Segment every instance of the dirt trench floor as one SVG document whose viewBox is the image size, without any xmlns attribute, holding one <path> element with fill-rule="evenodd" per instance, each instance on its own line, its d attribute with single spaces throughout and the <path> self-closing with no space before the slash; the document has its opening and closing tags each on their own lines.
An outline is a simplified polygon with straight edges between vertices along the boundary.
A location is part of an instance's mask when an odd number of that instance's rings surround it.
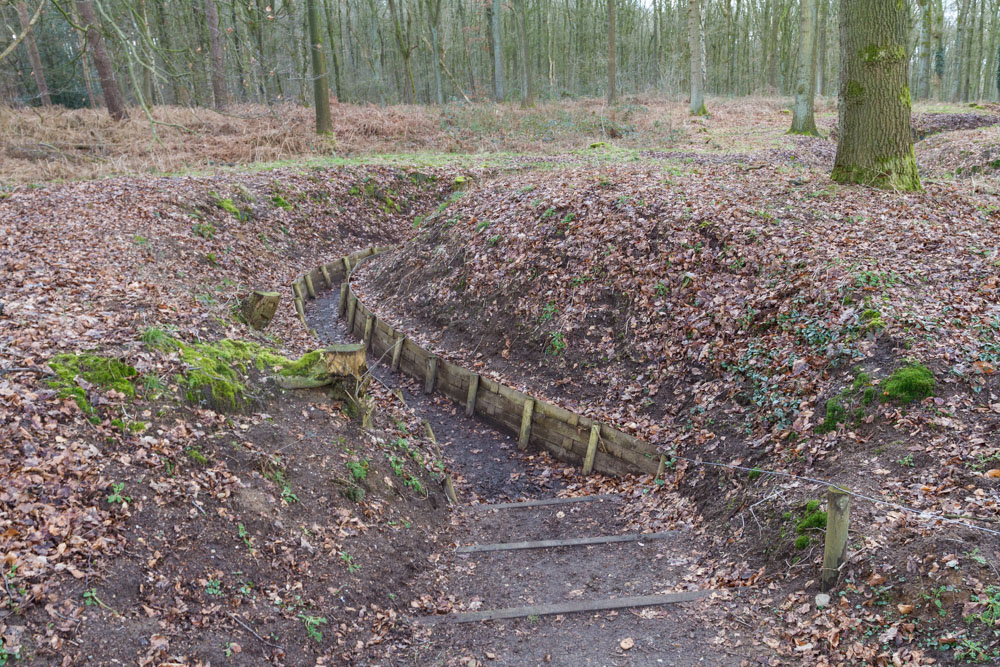
<svg viewBox="0 0 1000 667">
<path fill-rule="evenodd" d="M 489 504 L 556 497 L 562 485 L 552 466 L 565 466 L 540 453 L 518 451 L 515 441 L 441 396 L 425 396 L 415 381 L 390 371 L 386 360 L 368 359 L 373 377 L 392 389 L 400 389 L 407 404 L 430 423 L 442 447 L 444 459 L 455 479 L 461 505 L 452 511 L 454 544 L 442 544 L 439 552 L 426 555 L 432 566 L 408 582 L 414 597 L 410 617 L 396 629 L 393 639 L 372 647 L 359 665 L 729 665 L 767 663 L 759 645 L 752 644 L 750 627 L 740 628 L 738 595 L 726 592 L 700 600 L 668 605 L 467 623 L 421 623 L 421 616 L 655 594 L 702 589 L 710 556 L 690 531 L 676 531 L 662 539 L 613 544 L 458 554 L 455 546 L 627 534 L 622 511 L 625 500 L 618 496 L 598 501 L 526 508 L 492 509 Z M 339 293 L 332 291 L 307 305 L 308 322 L 325 342 L 348 342 L 343 321 L 337 318 Z"/>
</svg>

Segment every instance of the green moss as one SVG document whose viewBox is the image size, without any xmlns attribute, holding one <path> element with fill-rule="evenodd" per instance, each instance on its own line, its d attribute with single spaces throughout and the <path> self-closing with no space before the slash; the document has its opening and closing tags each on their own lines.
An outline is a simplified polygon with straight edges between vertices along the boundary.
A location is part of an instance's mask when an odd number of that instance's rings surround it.
<svg viewBox="0 0 1000 667">
<path fill-rule="evenodd" d="M 876 397 L 876 391 L 875 387 L 868 386 L 864 389 L 861 400 L 861 403 L 866 406 L 871 405 L 874 401 Z"/>
<path fill-rule="evenodd" d="M 866 331 L 879 331 L 886 326 L 881 314 L 880 311 L 873 309 L 866 309 L 860 314 L 860 319 Z"/>
<path fill-rule="evenodd" d="M 905 52 L 902 46 L 893 44 L 877 45 L 879 44 L 871 44 L 860 50 L 859 56 L 863 62 L 870 65 L 881 64 L 888 64 L 901 61 L 905 56 Z"/>
<path fill-rule="evenodd" d="M 204 466 L 209 463 L 209 458 L 197 447 L 189 447 L 185 449 L 186 456 L 199 465 Z"/>
<path fill-rule="evenodd" d="M 871 380 L 869 375 L 864 372 L 859 372 L 856 376 L 852 384 L 852 389 L 856 392 L 861 390 L 871 384 Z"/>
<path fill-rule="evenodd" d="M 758 468 L 754 468 L 748 472 L 748 478 L 751 480 L 755 480 L 761 477 L 763 471 Z"/>
<path fill-rule="evenodd" d="M 846 421 L 847 417 L 847 411 L 842 404 L 839 397 L 835 397 L 828 400 L 826 404 L 826 412 L 824 421 L 815 429 L 817 434 L 823 434 L 834 431 L 839 423 Z"/>
<path fill-rule="evenodd" d="M 849 101 L 856 102 L 863 100 L 865 89 L 857 80 L 852 80 L 847 81 L 846 88 L 846 97 Z"/>
<path fill-rule="evenodd" d="M 901 90 L 899 98 L 901 103 L 904 104 L 908 111 L 912 107 L 911 92 L 909 86 L 904 85 Z"/>
<path fill-rule="evenodd" d="M 801 535 L 796 538 L 794 543 L 795 549 L 802 550 L 808 547 L 811 542 L 811 538 L 807 535 Z"/>
<path fill-rule="evenodd" d="M 709 114 L 707 110 L 706 106 L 704 102 L 702 102 L 701 106 L 696 110 L 691 111 L 691 115 L 700 116 L 708 116 Z"/>
<path fill-rule="evenodd" d="M 897 370 L 883 383 L 883 400 L 896 400 L 906 404 L 929 397 L 933 394 L 935 379 L 932 372 L 920 363 L 908 365 Z"/>
<path fill-rule="evenodd" d="M 841 183 L 849 183 L 865 185 L 873 187 L 908 192 L 922 190 L 912 146 L 907 155 L 893 156 L 878 158 L 865 165 L 850 165 L 836 164 L 830 177 L 835 181 Z"/>
<path fill-rule="evenodd" d="M 291 376 L 304 377 L 312 375 L 312 371 L 318 362 L 322 361 L 322 351 L 314 351 L 304 354 L 298 361 L 287 363 L 279 373 L 284 376 Z M 278 366 L 283 364 L 274 364 Z"/>
<path fill-rule="evenodd" d="M 49 382 L 49 386 L 58 390 L 59 398 L 73 398 L 83 412 L 91 415 L 95 413 L 93 406 L 88 402 L 85 389 L 80 384 L 80 380 L 107 390 L 115 390 L 129 397 L 134 397 L 136 392 L 132 380 L 139 376 L 135 368 L 117 359 L 91 354 L 62 354 L 52 358 L 48 363 L 56 377 Z"/>
<path fill-rule="evenodd" d="M 823 511 L 819 510 L 819 501 L 813 500 L 806 504 L 806 515 L 796 523 L 796 534 L 801 536 L 811 530 L 825 528 L 827 520 L 827 513 Z"/>
<path fill-rule="evenodd" d="M 280 194 L 275 194 L 271 199 L 272 203 L 277 207 L 284 209 L 291 209 L 292 205 L 285 200 Z"/>
</svg>

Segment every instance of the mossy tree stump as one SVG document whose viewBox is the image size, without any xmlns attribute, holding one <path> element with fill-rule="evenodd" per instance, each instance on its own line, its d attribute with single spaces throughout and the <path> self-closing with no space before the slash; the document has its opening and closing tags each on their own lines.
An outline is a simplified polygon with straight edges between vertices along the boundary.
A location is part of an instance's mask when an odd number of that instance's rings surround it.
<svg viewBox="0 0 1000 667">
<path fill-rule="evenodd" d="M 370 380 L 367 374 L 367 366 L 365 348 L 362 344 L 352 343 L 335 345 L 308 353 L 292 365 L 284 369 L 275 379 L 278 385 L 285 389 L 302 389 L 322 387 L 329 387 L 334 400 L 344 400 L 346 413 L 353 418 L 360 413 L 366 422 L 371 416 L 373 404 L 366 391 Z"/>
<path fill-rule="evenodd" d="M 280 301 L 280 293 L 274 292 L 255 290 L 241 302 L 241 313 L 245 321 L 254 329 L 261 330 L 267 327 L 273 319 Z"/>
</svg>

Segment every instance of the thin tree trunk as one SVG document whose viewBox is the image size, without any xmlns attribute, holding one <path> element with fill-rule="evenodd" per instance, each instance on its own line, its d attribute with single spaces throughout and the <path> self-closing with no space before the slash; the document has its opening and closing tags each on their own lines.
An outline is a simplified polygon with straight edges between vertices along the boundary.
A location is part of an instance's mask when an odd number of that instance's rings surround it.
<svg viewBox="0 0 1000 667">
<path fill-rule="evenodd" d="M 607 0 L 608 32 L 608 80 L 607 103 L 610 105 L 616 101 L 616 69 L 615 57 L 616 53 L 615 38 L 615 0 Z"/>
<path fill-rule="evenodd" d="M 82 26 L 86 33 L 87 43 L 95 63 L 109 114 L 115 121 L 121 121 L 129 118 L 121 90 L 115 78 L 113 65 L 105 46 L 101 28 L 90 0 L 76 0 L 76 6 L 81 20 Z"/>
<path fill-rule="evenodd" d="M 792 125 L 788 133 L 815 136 L 819 135 L 814 118 L 815 77 L 813 72 L 815 39 L 814 32 L 816 13 L 815 0 L 800 0 L 800 19 L 799 42 Z"/>
<path fill-rule="evenodd" d="M 530 70 L 530 53 L 528 48 L 527 25 L 527 12 L 525 0 L 515 0 L 518 31 L 520 71 L 521 97 L 520 104 L 522 108 L 534 108 L 534 100 Z"/>
<path fill-rule="evenodd" d="M 904 4 L 882 0 L 842 0 L 840 21 L 841 73 L 839 108 L 840 115 L 837 151 L 832 178 L 840 183 L 856 183 L 905 191 L 921 189 L 914 155 L 910 122 L 911 106 L 906 49 L 908 33 L 908 13 Z"/>
<path fill-rule="evenodd" d="M 17 4 L 17 11 L 21 28 L 25 33 L 24 40 L 28 55 L 39 98 L 43 106 L 48 106 L 52 104 L 33 29 L 30 15 L 24 0 L 20 0 Z M 38 0 L 42 3 L 46 0 Z"/>
<path fill-rule="evenodd" d="M 224 59 L 220 33 L 218 12 L 215 0 L 204 0 L 204 12 L 208 26 L 212 76 L 212 86 L 215 105 L 217 109 L 225 108 L 228 104 L 228 97 L 226 87 Z"/>
<path fill-rule="evenodd" d="M 690 102 L 689 109 L 691 114 L 698 115 L 708 115 L 704 100 L 703 90 L 705 70 L 703 56 L 703 43 L 700 6 L 700 0 L 688 0 L 688 16 L 690 75 Z"/>
<path fill-rule="evenodd" d="M 339 101 L 346 101 L 346 97 L 343 93 L 341 79 L 339 58 L 335 46 L 336 42 L 334 38 L 334 23 L 330 4 L 330 0 L 324 0 L 324 10 L 326 15 L 327 25 L 327 31 L 329 39 L 329 50 L 332 57 L 332 62 L 334 74 L 334 94 Z"/>
<path fill-rule="evenodd" d="M 491 24 L 490 28 L 493 47 L 493 59 L 494 91 L 496 101 L 501 103 L 504 99 L 505 93 L 503 61 L 503 46 L 501 34 L 502 8 L 500 0 L 492 0 L 491 20 Z"/>
</svg>

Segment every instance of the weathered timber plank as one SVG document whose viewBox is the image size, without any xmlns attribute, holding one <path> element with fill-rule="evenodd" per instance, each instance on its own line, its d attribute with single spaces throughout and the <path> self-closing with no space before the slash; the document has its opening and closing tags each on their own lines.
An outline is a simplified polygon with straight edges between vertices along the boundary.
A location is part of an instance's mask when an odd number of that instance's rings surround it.
<svg viewBox="0 0 1000 667">
<path fill-rule="evenodd" d="M 663 532 L 642 534 L 636 533 L 619 535 L 532 541 L 473 545 L 469 545 L 456 548 L 455 553 L 473 553 L 560 547 L 593 545 L 661 539 L 673 534 L 673 530 Z"/>
</svg>

